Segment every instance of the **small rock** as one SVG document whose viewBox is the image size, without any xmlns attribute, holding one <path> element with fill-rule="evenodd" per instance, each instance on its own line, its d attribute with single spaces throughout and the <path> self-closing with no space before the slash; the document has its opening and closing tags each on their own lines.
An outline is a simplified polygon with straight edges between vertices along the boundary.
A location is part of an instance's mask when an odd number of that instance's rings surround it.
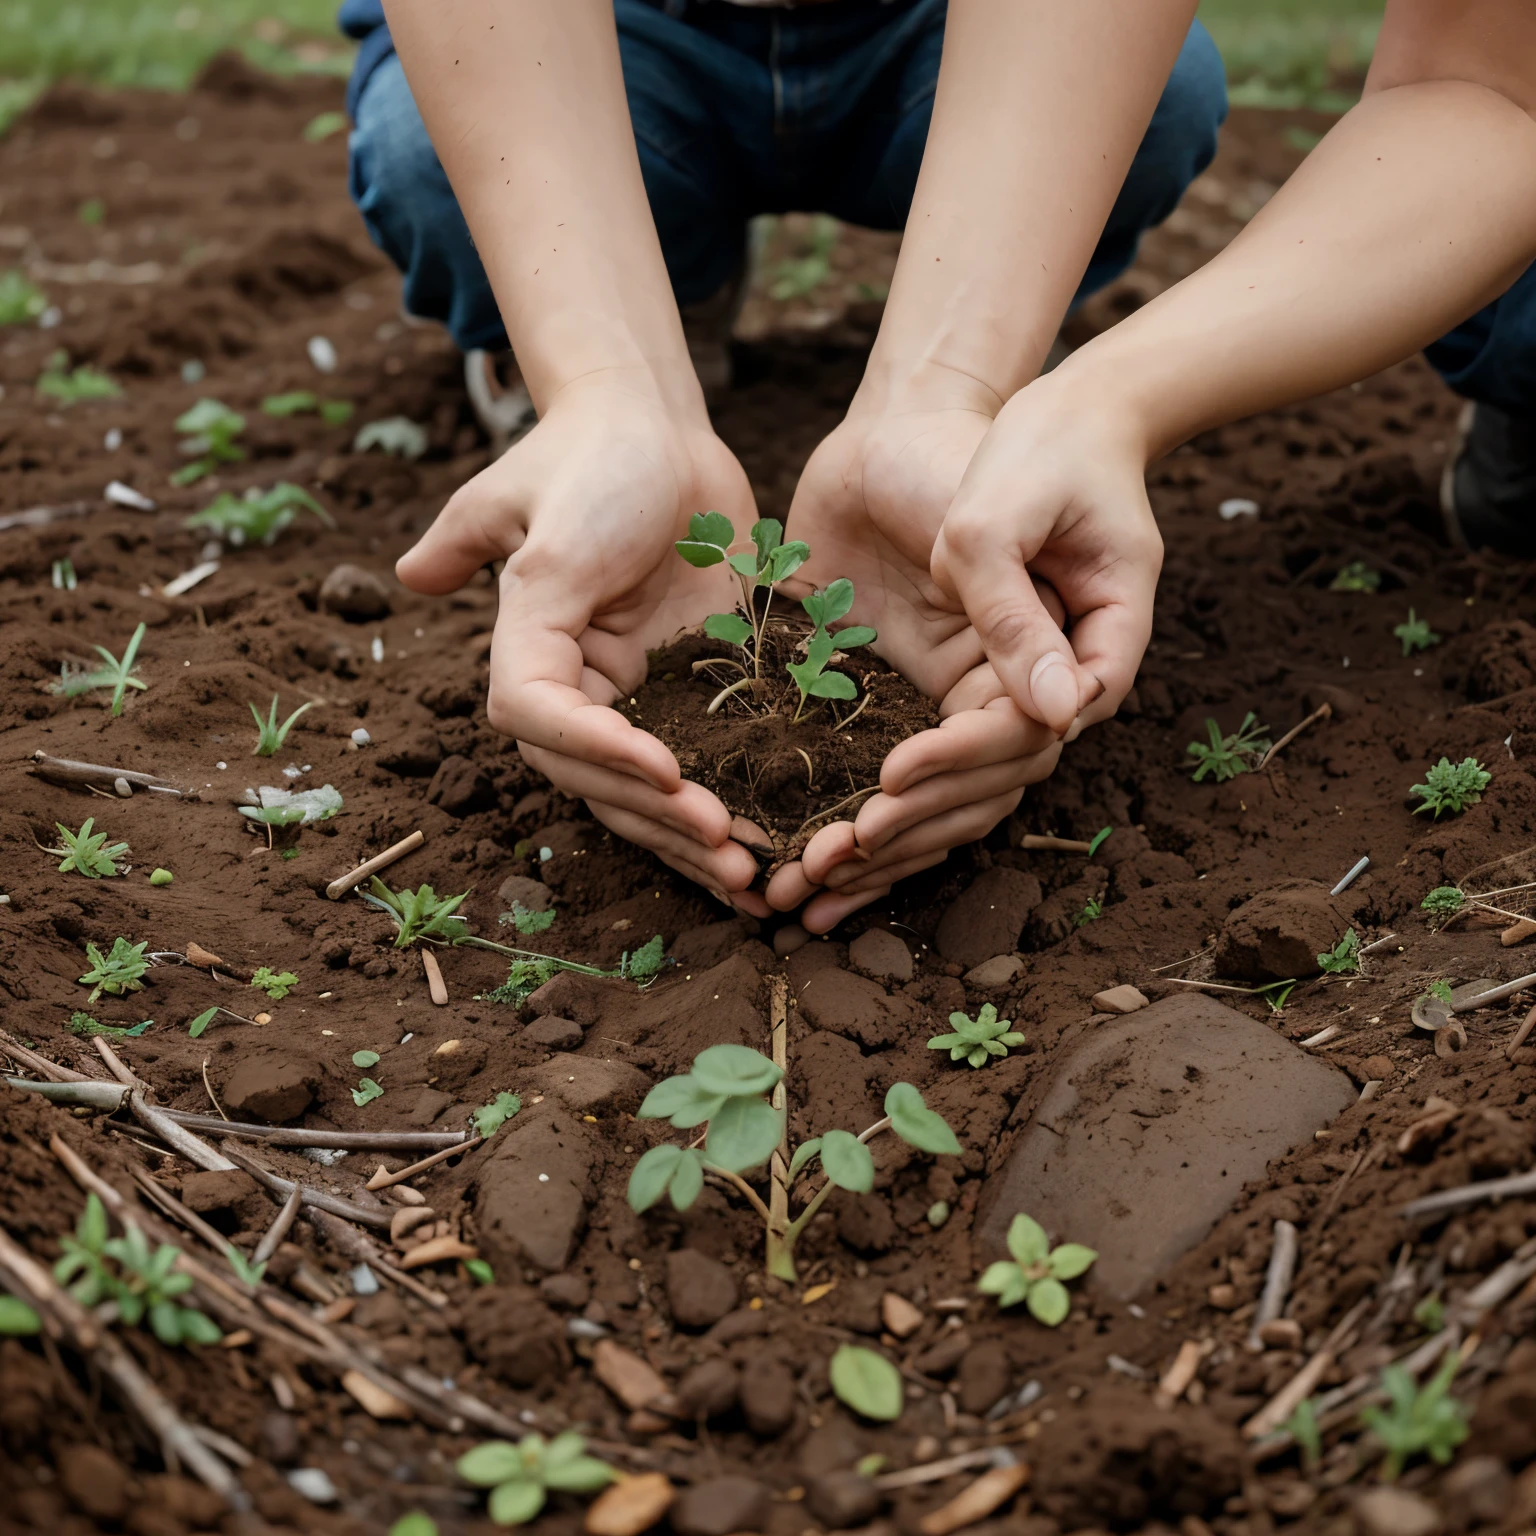
<svg viewBox="0 0 1536 1536">
<path fill-rule="evenodd" d="M 551 1386 L 564 1376 L 571 1359 L 561 1320 L 529 1289 L 519 1285 L 503 1283 L 476 1289 L 461 1308 L 464 1340 L 473 1358 L 488 1368 L 491 1374 L 516 1387 Z"/>
<path fill-rule="evenodd" d="M 1122 1014 L 1128 1014 L 1148 1005 L 1149 1000 L 1139 989 L 1129 984 L 1122 984 L 1097 993 L 1091 999 L 1092 1006 L 1099 1012 Z"/>
<path fill-rule="evenodd" d="M 754 1310 L 746 1307 L 732 1311 L 713 1325 L 705 1336 L 708 1341 L 723 1346 L 744 1338 L 763 1336 L 771 1331 L 771 1322 L 765 1309 Z"/>
<path fill-rule="evenodd" d="M 57 1473 L 61 1490 L 73 1505 L 87 1515 L 97 1520 L 118 1521 L 126 1514 L 129 1502 L 129 1475 L 125 1467 L 105 1449 L 89 1444 L 67 1445 L 58 1455 Z"/>
<path fill-rule="evenodd" d="M 1239 517 L 1256 516 L 1260 510 L 1259 504 L 1251 499 L 1242 497 L 1230 497 L 1223 500 L 1218 507 L 1218 513 L 1222 520 L 1231 521 Z"/>
<path fill-rule="evenodd" d="M 1354 1512 L 1356 1527 L 1361 1536 L 1434 1536 L 1444 1528 L 1439 1511 L 1425 1499 L 1416 1494 L 1395 1487 L 1379 1486 L 1366 1491 L 1355 1499 Z"/>
<path fill-rule="evenodd" d="M 382 751 L 378 759 L 380 765 L 389 771 L 405 777 L 424 777 L 433 774 L 445 757 L 442 745 L 435 733 L 428 728 L 421 728 L 394 742 Z"/>
<path fill-rule="evenodd" d="M 776 1438 L 787 1430 L 794 1421 L 796 1397 L 795 1377 L 787 1366 L 773 1354 L 763 1351 L 748 1361 L 741 1372 L 738 1398 L 748 1426 L 756 1436 L 766 1439 Z"/>
<path fill-rule="evenodd" d="M 881 1493 L 870 1480 L 851 1470 L 842 1470 L 809 1479 L 806 1488 L 806 1508 L 813 1517 L 830 1529 L 839 1530 L 867 1523 L 877 1515 L 884 1501 Z"/>
<path fill-rule="evenodd" d="M 972 1346 L 964 1330 L 959 1330 L 940 1340 L 919 1354 L 913 1363 L 921 1374 L 933 1376 L 946 1376 L 956 1368 Z"/>
<path fill-rule="evenodd" d="M 1444 1477 L 1440 1485 L 1442 1499 L 1456 1529 L 1499 1525 L 1508 1513 L 1515 1491 L 1515 1480 L 1502 1460 L 1492 1455 L 1474 1455 L 1459 1461 Z"/>
<path fill-rule="evenodd" d="M 261 1422 L 260 1433 L 261 1448 L 270 1460 L 279 1466 L 294 1462 L 301 1452 L 301 1439 L 297 1420 L 290 1414 L 277 1409 L 264 1415 Z"/>
<path fill-rule="evenodd" d="M 853 940 L 849 948 L 849 960 L 854 966 L 877 979 L 905 983 L 911 980 L 914 970 L 913 958 L 906 944 L 894 933 L 884 928 L 871 928 Z"/>
<path fill-rule="evenodd" d="M 350 739 L 354 745 L 360 748 L 371 744 L 372 738 L 366 728 L 357 727 L 350 734 Z"/>
<path fill-rule="evenodd" d="M 222 1087 L 221 1100 L 234 1118 L 277 1124 L 297 1118 L 307 1109 L 313 1098 L 313 1088 L 325 1074 L 319 1062 L 287 1050 L 270 1048 L 244 1053 Z"/>
<path fill-rule="evenodd" d="M 671 1506 L 670 1520 L 674 1531 L 680 1536 L 731 1536 L 735 1533 L 763 1530 L 772 1504 L 769 1489 L 757 1480 L 740 1476 L 727 1476 L 700 1483 L 682 1492 Z"/>
<path fill-rule="evenodd" d="M 366 1263 L 356 1265 L 349 1275 L 349 1279 L 354 1296 L 365 1298 L 377 1295 L 381 1291 L 380 1282 Z"/>
<path fill-rule="evenodd" d="M 966 972 L 963 979 L 966 985 L 977 990 L 999 990 L 1005 987 L 1026 969 L 1024 963 L 1011 953 L 992 957 Z"/>
<path fill-rule="evenodd" d="M 915 1332 L 923 1323 L 925 1314 L 907 1299 L 894 1292 L 886 1291 L 881 1300 L 881 1316 L 885 1329 L 899 1339 L 905 1339 Z"/>
<path fill-rule="evenodd" d="M 1007 1354 L 994 1342 L 972 1345 L 961 1358 L 956 1376 L 956 1395 L 962 1412 L 981 1416 L 1008 1392 L 1010 1384 L 1010 1364 Z"/>
<path fill-rule="evenodd" d="M 328 374 L 336 371 L 339 361 L 337 351 L 333 343 L 324 335 L 317 335 L 310 338 L 306 344 L 306 351 L 311 364 L 317 371 Z"/>
<path fill-rule="evenodd" d="M 684 1248 L 668 1253 L 666 1263 L 666 1292 L 674 1320 L 680 1327 L 696 1329 L 707 1328 L 721 1319 L 736 1306 L 739 1294 L 736 1278 L 726 1266 L 694 1249 Z"/>
<path fill-rule="evenodd" d="M 409 1420 L 414 1417 L 413 1410 L 399 1397 L 386 1389 L 358 1370 L 347 1370 L 340 1378 L 341 1387 L 375 1420 Z"/>
<path fill-rule="evenodd" d="M 355 564 L 344 563 L 333 568 L 320 587 L 318 598 L 321 608 L 349 622 L 359 623 L 379 620 L 391 612 L 390 596 L 383 582 L 377 575 Z"/>
<path fill-rule="evenodd" d="M 592 1357 L 593 1374 L 626 1407 L 632 1409 L 644 1408 L 666 1395 L 668 1390 L 665 1380 L 642 1358 L 612 1341 L 604 1338 L 594 1345 Z"/>
<path fill-rule="evenodd" d="M 726 1414 L 736 1405 L 739 1388 L 739 1375 L 736 1367 L 723 1357 L 704 1361 L 690 1369 L 680 1380 L 676 1394 L 678 1408 L 682 1416 L 691 1419 L 710 1419 Z"/>
<path fill-rule="evenodd" d="M 778 928 L 773 935 L 772 944 L 775 954 L 781 958 L 786 958 L 801 949 L 810 940 L 810 935 L 801 925 L 792 923 Z"/>
<path fill-rule="evenodd" d="M 556 1051 L 568 1051 L 579 1047 L 583 1039 L 583 1033 L 580 1024 L 554 1015 L 536 1020 L 522 1031 L 519 1038 L 528 1044 Z"/>
<path fill-rule="evenodd" d="M 1229 1283 L 1216 1283 L 1208 1288 L 1208 1302 L 1215 1309 L 1223 1311 L 1233 1311 L 1239 1302 L 1237 1288 Z"/>
<path fill-rule="evenodd" d="M 1333 947 L 1350 925 L 1346 916 L 1334 903 L 1327 887 L 1314 882 L 1292 881 L 1252 898 L 1230 913 L 1223 924 L 1214 959 L 1216 975 L 1248 981 L 1311 977 L 1320 973 L 1316 955 Z"/>
<path fill-rule="evenodd" d="M 223 1171 L 200 1171 L 187 1175 L 183 1182 L 181 1198 L 183 1203 L 194 1212 L 205 1215 L 215 1211 L 232 1210 L 243 1201 L 258 1194 L 260 1189 L 251 1175 L 239 1169 Z"/>
<path fill-rule="evenodd" d="M 515 904 L 531 912 L 541 912 L 549 910 L 554 901 L 554 893 L 546 884 L 530 877 L 514 874 L 504 879 L 497 890 L 497 900 L 502 911 L 511 911 Z"/>
<path fill-rule="evenodd" d="M 936 943 L 942 957 L 965 968 L 976 967 L 988 958 L 1013 951 L 1031 911 L 1042 900 L 1040 881 L 1025 872 L 997 866 L 982 873 L 947 909 L 937 929 Z"/>
<path fill-rule="evenodd" d="M 550 1305 L 573 1311 L 585 1307 L 590 1298 L 590 1284 L 585 1276 L 569 1271 L 547 1276 L 538 1285 L 539 1295 Z"/>
<path fill-rule="evenodd" d="M 488 808 L 495 802 L 495 791 L 489 779 L 472 759 L 459 755 L 450 755 L 442 760 L 435 772 L 426 792 L 427 803 L 438 806 L 451 816 L 460 817 Z"/>
<path fill-rule="evenodd" d="M 1260 1341 L 1267 1347 L 1291 1350 L 1299 1349 L 1303 1341 L 1303 1330 L 1298 1322 L 1289 1318 L 1277 1318 L 1264 1323 L 1258 1332 Z"/>
<path fill-rule="evenodd" d="M 330 1477 L 322 1468 L 303 1467 L 290 1470 L 286 1475 L 286 1479 L 291 1487 L 302 1496 L 316 1504 L 328 1504 L 337 1501 L 338 1492 Z"/>
<path fill-rule="evenodd" d="M 660 1473 L 645 1473 L 625 1478 L 608 1488 L 588 1507 L 583 1526 L 587 1536 L 636 1536 L 657 1524 L 675 1499 L 675 1490 L 667 1477 Z"/>
<path fill-rule="evenodd" d="M 1360 1064 L 1360 1070 L 1366 1080 L 1375 1080 L 1389 1083 L 1396 1075 L 1396 1066 L 1390 1057 L 1383 1054 L 1375 1054 L 1363 1060 Z"/>
</svg>

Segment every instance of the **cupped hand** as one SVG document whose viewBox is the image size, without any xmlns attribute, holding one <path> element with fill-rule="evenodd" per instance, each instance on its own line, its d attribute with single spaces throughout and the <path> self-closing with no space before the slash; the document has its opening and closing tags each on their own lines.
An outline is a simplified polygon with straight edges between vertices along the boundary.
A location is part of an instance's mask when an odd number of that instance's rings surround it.
<svg viewBox="0 0 1536 1536">
<path fill-rule="evenodd" d="M 452 496 L 429 530 L 396 565 L 401 584 L 421 593 L 454 591 L 491 560 L 504 560 L 492 650 L 488 712 L 492 725 L 515 738 L 525 759 L 565 793 L 585 799 L 597 819 L 727 901 L 762 916 L 767 906 L 746 890 L 758 873 L 752 854 L 730 838 L 731 814 L 713 793 L 682 779 L 677 760 L 663 744 L 608 706 L 644 681 L 647 651 L 734 600 L 735 584 L 725 566 L 700 571 L 673 550 L 693 513 L 717 509 L 742 525 L 754 517 L 750 485 L 735 458 L 703 423 L 680 422 L 641 389 L 601 380 L 570 385 L 555 395 L 534 430 Z"/>
</svg>

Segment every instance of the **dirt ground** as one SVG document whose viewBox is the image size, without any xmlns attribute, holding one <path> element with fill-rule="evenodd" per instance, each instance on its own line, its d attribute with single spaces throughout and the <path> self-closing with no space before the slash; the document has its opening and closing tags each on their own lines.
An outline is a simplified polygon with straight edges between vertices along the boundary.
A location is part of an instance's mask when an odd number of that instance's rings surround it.
<svg viewBox="0 0 1536 1536">
<path fill-rule="evenodd" d="M 0 332 L 0 887 L 0 1024 L 13 1042 L 88 1078 L 108 1067 L 70 1015 L 148 1031 L 109 1043 L 163 1107 L 333 1131 L 462 1131 L 470 1110 L 512 1090 L 524 1107 L 493 1139 L 412 1179 L 440 1227 L 494 1267 L 485 1287 L 451 1258 L 412 1270 L 416 1289 L 352 1276 L 410 1206 L 362 1185 L 418 1154 L 356 1152 L 328 1164 L 272 1144 L 238 1143 L 263 1166 L 359 1205 L 372 1223 L 300 1219 L 253 1302 L 202 1239 L 144 1206 L 136 1216 L 225 1278 L 198 1291 L 226 1328 L 223 1346 L 165 1349 L 140 1328 L 115 1331 L 166 1399 L 236 1466 L 239 1513 L 163 1462 L 155 1439 L 77 1349 L 51 1339 L 0 1341 L 0 1531 L 376 1532 L 416 1508 L 450 1532 L 492 1528 L 452 1460 L 497 1430 L 580 1428 L 617 1468 L 669 1478 L 678 1532 L 911 1531 L 992 1465 L 1029 1468 L 1024 1490 L 968 1530 L 1017 1533 L 1520 1532 L 1536 1527 L 1536 1201 L 1528 1195 L 1414 1223 L 1400 1209 L 1423 1194 L 1529 1170 L 1536 1159 L 1536 1048 L 1509 1049 L 1531 994 L 1465 1015 L 1466 1045 L 1442 1057 L 1409 1013 L 1431 982 L 1520 977 L 1532 951 L 1500 945 L 1507 917 L 1432 925 L 1420 899 L 1442 883 L 1486 894 L 1536 879 L 1536 647 L 1530 566 L 1454 554 L 1436 536 L 1435 487 L 1459 407 L 1417 360 L 1327 398 L 1207 434 L 1151 471 L 1168 551 L 1153 644 L 1121 715 L 1074 744 L 1009 825 L 783 961 L 791 936 L 730 916 L 542 786 L 484 717 L 492 580 L 434 601 L 398 589 L 391 563 L 486 455 L 445 338 L 399 321 L 397 280 L 371 249 L 346 198 L 344 138 L 305 144 L 301 127 L 340 98 L 332 82 L 278 82 L 221 61 L 188 97 L 51 91 L 0 145 L 0 249 L 46 290 L 58 323 Z M 1276 1013 L 1254 992 L 1205 993 L 1345 1074 L 1351 1107 L 1251 1179 L 1190 1252 L 1132 1300 L 1087 1277 L 1056 1331 L 976 1295 L 989 1197 L 1064 1054 L 1117 1022 L 1090 999 L 1123 983 L 1155 1001 L 1274 975 L 1242 943 L 1289 901 L 1273 931 L 1291 947 L 1353 927 L 1370 952 L 1360 976 L 1302 977 Z M 879 1139 L 875 1193 L 834 1199 L 801 1240 L 798 1287 L 764 1275 L 761 1224 L 739 1192 L 713 1181 L 687 1215 L 626 1206 L 628 1170 L 666 1128 L 632 1118 L 647 1088 L 720 1040 L 768 1048 L 774 979 L 787 974 L 790 1139 L 872 1125 L 893 1082 L 914 1082 L 957 1131 L 963 1154 L 931 1158 Z M 815 292 L 781 302 L 756 293 L 741 322 L 737 384 L 716 412 L 769 514 L 783 516 L 798 469 L 854 390 L 894 243 L 846 233 Z M 0 1228 L 48 1264 L 84 1201 L 51 1137 L 136 1204 L 139 1170 L 249 1253 L 281 1205 L 246 1174 L 196 1172 L 129 1116 L 72 1111 L 0 1096 Z M 1390 1492 L 1349 1397 L 1324 1424 L 1320 1465 L 1241 1431 L 1310 1361 L 1313 1392 L 1337 1393 L 1433 1338 L 1449 1326 L 1472 1433 L 1447 1470 L 1418 1456 Z M 473 932 L 514 944 L 510 900 L 558 912 L 531 947 L 608 969 L 660 932 L 670 963 L 650 986 L 563 972 L 520 1007 L 494 999 L 508 962 L 467 947 L 438 951 L 449 1001 L 433 1005 L 419 952 L 395 949 L 386 915 L 325 883 L 418 828 L 426 839 L 388 878 L 458 894 Z M 1284 131 L 1318 126 L 1303 114 L 1234 114 L 1219 159 L 1127 277 L 1068 324 L 1080 341 L 1220 249 L 1300 159 Z M 211 550 L 184 522 L 219 492 L 282 481 L 309 489 L 337 526 L 304 513 L 269 547 Z M 1253 711 L 1274 737 L 1330 705 L 1261 772 L 1195 784 L 1184 745 Z M 904 1371 L 906 1408 L 892 1424 L 857 1418 L 831 1395 L 827 1358 L 849 1341 L 883 1352 Z M 174 417 L 204 396 L 242 411 L 249 457 L 182 489 Z M 951 1011 L 993 1002 L 1027 1043 L 979 1072 L 925 1048 Z M 121 649 L 138 623 L 148 627 L 124 714 L 49 691 L 63 663 Z M 1475 755 L 1493 774 L 1480 804 L 1439 824 L 1411 813 L 1408 789 L 1438 757 Z M 336 788 L 341 814 L 273 841 L 235 810 L 248 786 Z M 164 955 L 141 992 L 86 1005 L 85 947 L 123 937 Z M 96 795 L 31 772 L 34 752 L 155 774 L 193 794 Z M 86 817 L 129 849 L 124 877 L 87 882 L 37 850 Z M 1300 1257 L 1281 1325 L 1247 1348 L 1277 1220 L 1297 1227 Z M 115 379 L 121 395 L 62 406 L 31 387 L 56 348 Z M 426 427 L 428 450 L 414 462 L 351 447 L 359 424 L 398 415 Z M 249 710 L 277 693 L 282 713 L 313 700 L 276 758 L 253 758 Z M 263 398 L 295 389 L 356 404 L 350 424 L 262 414 Z M 1132 1058 L 1106 1090 L 1150 1126 L 1173 1113 Z M 1413 607 L 1444 642 L 1407 659 L 1392 632 Z M 239 979 L 260 965 L 298 976 L 290 996 L 269 1002 Z M 1026 835 L 1081 839 L 1115 828 L 1097 856 L 1025 848 Z M 1377 592 L 1331 591 L 1334 574 L 1356 560 L 1381 574 Z M 580 1530 L 583 1502 L 558 1495 L 537 1530 Z M 339 564 L 373 573 L 338 601 L 321 587 Z M 179 963 L 192 943 L 222 956 L 231 979 Z M 807 237 L 805 220 L 782 221 L 767 266 Z M 207 557 L 219 569 L 178 597 L 163 587 Z M 155 511 L 106 501 L 109 480 L 154 499 Z M 186 1024 L 216 1002 L 229 1013 L 194 1040 Z M 1326 892 L 1366 853 L 1371 867 L 1336 899 Z M 337 368 L 318 373 L 306 348 L 322 336 Z M 891 1482 L 958 1456 L 949 1476 Z M 1517 1274 L 1491 1307 L 1474 1288 Z M 989 986 L 973 968 L 1017 952 Z M 1518 914 L 1531 892 L 1488 898 Z"/>
</svg>

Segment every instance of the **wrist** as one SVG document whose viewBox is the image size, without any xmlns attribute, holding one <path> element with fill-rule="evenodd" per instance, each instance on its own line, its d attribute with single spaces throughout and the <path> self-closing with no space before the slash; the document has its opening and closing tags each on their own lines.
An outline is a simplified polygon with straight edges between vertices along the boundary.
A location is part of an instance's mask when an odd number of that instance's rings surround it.
<svg viewBox="0 0 1536 1536">
<path fill-rule="evenodd" d="M 878 346 L 872 355 L 848 413 L 850 419 L 955 410 L 968 411 L 993 419 L 1004 405 L 1004 398 L 980 378 L 927 357 L 896 357 L 881 353 Z"/>
</svg>

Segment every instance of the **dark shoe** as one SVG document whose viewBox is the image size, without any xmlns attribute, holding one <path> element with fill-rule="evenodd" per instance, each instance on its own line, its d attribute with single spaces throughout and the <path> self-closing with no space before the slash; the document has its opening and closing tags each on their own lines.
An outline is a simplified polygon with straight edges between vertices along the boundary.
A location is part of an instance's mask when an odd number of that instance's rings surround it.
<svg viewBox="0 0 1536 1536">
<path fill-rule="evenodd" d="M 493 456 L 498 457 L 537 424 L 537 415 L 528 392 L 518 375 L 511 352 L 495 354 L 482 350 L 471 350 L 464 357 L 466 391 L 477 419 L 490 440 Z"/>
<path fill-rule="evenodd" d="M 1457 546 L 1526 558 L 1536 557 L 1536 423 L 1520 420 L 1485 404 L 1467 404 L 1459 422 L 1459 438 L 1446 465 L 1441 484 L 1441 504 L 1448 535 Z"/>
</svg>

